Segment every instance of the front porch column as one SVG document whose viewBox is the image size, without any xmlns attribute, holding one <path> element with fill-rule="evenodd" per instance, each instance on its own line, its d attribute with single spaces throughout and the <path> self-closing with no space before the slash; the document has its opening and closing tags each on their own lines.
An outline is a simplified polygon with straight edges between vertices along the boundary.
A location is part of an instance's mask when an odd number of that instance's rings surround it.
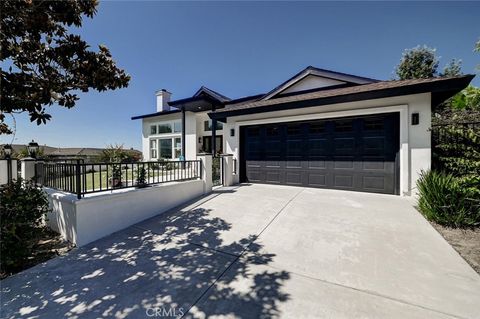
<svg viewBox="0 0 480 319">
<path fill-rule="evenodd" d="M 216 157 L 216 131 L 217 121 L 216 119 L 212 119 L 212 143 L 211 141 L 212 148 L 211 152 L 213 155 L 213 157 Z M 212 110 L 214 113 L 215 109 L 215 105 L 212 105 Z"/>
<path fill-rule="evenodd" d="M 182 138 L 181 147 L 181 154 L 184 160 L 186 160 L 186 127 L 185 125 L 186 121 L 185 108 L 182 108 L 182 131 L 181 140 Z"/>
</svg>

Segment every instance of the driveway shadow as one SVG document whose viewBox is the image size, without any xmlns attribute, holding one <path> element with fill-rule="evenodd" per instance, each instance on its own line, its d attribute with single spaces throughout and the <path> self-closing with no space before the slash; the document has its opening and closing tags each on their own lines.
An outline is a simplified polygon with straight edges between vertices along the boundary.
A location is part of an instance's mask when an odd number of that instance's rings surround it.
<svg viewBox="0 0 480 319">
<path fill-rule="evenodd" d="M 253 313 L 261 317 L 271 317 L 278 314 L 277 305 L 288 300 L 289 296 L 281 291 L 283 283 L 291 277 L 287 272 L 274 270 L 253 274 L 249 268 L 255 265 L 269 265 L 274 255 L 261 253 L 261 245 L 252 241 L 255 235 L 250 235 L 228 244 L 223 244 L 219 234 L 230 229 L 232 225 L 220 218 L 211 218 L 207 209 L 197 208 L 183 213 L 180 221 L 174 213 L 165 215 L 166 222 L 161 232 L 132 227 L 73 251 L 67 255 L 53 260 L 1 281 L 2 297 L 1 318 L 37 317 L 42 318 L 99 318 L 104 317 L 115 318 L 196 317 L 195 313 L 210 313 L 210 309 L 203 309 L 203 304 L 196 304 L 206 294 L 244 306 L 247 312 L 234 310 L 224 307 L 216 309 L 214 314 L 244 318 L 250 317 Z M 246 245 L 257 254 L 244 259 L 195 244 L 208 238 L 209 242 L 226 248 L 230 251 L 244 251 Z M 228 288 L 227 282 L 245 277 L 252 278 L 251 284 L 243 289 Z M 195 305 L 195 312 L 187 312 Z"/>
</svg>

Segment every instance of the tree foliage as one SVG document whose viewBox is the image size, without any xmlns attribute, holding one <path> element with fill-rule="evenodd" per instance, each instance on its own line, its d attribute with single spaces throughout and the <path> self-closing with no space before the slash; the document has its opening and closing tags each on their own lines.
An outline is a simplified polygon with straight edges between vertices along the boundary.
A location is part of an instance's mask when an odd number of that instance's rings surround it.
<svg viewBox="0 0 480 319">
<path fill-rule="evenodd" d="M 133 150 L 128 150 L 124 148 L 123 144 L 117 145 L 110 145 L 102 151 L 99 157 L 99 161 L 102 162 L 116 163 L 123 162 L 136 162 L 141 160 L 141 155 L 137 152 Z"/>
<path fill-rule="evenodd" d="M 442 72 L 441 76 L 446 77 L 450 77 L 457 76 L 462 74 L 461 68 L 462 62 L 461 60 L 453 59 L 444 67 L 443 74 Z"/>
<path fill-rule="evenodd" d="M 418 46 L 414 48 L 405 50 L 403 54 L 400 62 L 395 71 L 396 73 L 396 77 L 401 80 L 440 77 L 448 77 L 457 76 L 462 74 L 461 67 L 461 60 L 453 59 L 444 67 L 443 72 L 438 72 L 439 63 L 439 59 L 436 54 L 436 50 L 425 46 Z"/>
<path fill-rule="evenodd" d="M 401 80 L 411 79 L 428 78 L 434 77 L 438 75 L 437 68 L 438 70 L 439 60 L 436 55 L 435 49 L 430 48 L 426 46 L 417 46 L 416 48 L 410 49 L 405 50 L 402 56 L 400 63 L 396 69 L 396 73 L 397 77 Z"/>
<path fill-rule="evenodd" d="M 5 114 L 28 112 L 31 122 L 35 121 L 37 125 L 44 124 L 52 118 L 45 108 L 54 104 L 69 108 L 73 108 L 79 99 L 77 91 L 87 92 L 91 89 L 102 91 L 126 87 L 131 77 L 116 65 L 107 47 L 100 45 L 97 51 L 90 50 L 90 46 L 78 35 L 70 33 L 70 29 L 81 28 L 84 16 L 91 18 L 96 14 L 97 0 L 46 1 L 24 0 L 4 0 L 0 2 L 1 26 L 1 54 L 0 59 L 6 67 L 2 67 L 1 76 L 0 133 L 12 133 L 5 123 Z"/>
</svg>

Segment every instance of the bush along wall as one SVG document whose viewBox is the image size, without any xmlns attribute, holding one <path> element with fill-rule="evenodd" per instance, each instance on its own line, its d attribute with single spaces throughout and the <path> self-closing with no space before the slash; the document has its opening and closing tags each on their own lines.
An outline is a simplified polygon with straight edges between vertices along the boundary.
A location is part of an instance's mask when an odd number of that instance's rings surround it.
<svg viewBox="0 0 480 319">
<path fill-rule="evenodd" d="M 417 186 L 419 194 L 418 207 L 422 214 L 429 220 L 445 226 L 456 227 L 476 227 L 480 225 L 480 194 L 478 184 L 470 185 L 464 180 L 453 175 L 443 172 L 429 171 L 427 172 L 422 172 L 421 178 L 417 181 Z M 473 183 L 478 183 L 478 179 Z M 470 183 L 473 180 L 469 179 Z"/>
<path fill-rule="evenodd" d="M 460 227 L 475 227 L 480 226 L 480 111 L 475 109 L 450 109 L 444 110 L 433 119 L 432 136 L 432 171 L 423 173 L 417 184 L 419 195 L 419 209 L 428 219 L 445 226 Z"/>
<path fill-rule="evenodd" d="M 43 190 L 35 186 L 33 182 L 23 181 L 20 179 L 9 184 L 0 186 L 0 234 L 1 238 L 0 245 L 0 271 L 6 274 L 18 271 L 19 269 L 23 269 L 28 259 L 31 255 L 45 217 L 49 209 L 49 205 L 47 197 Z"/>
</svg>

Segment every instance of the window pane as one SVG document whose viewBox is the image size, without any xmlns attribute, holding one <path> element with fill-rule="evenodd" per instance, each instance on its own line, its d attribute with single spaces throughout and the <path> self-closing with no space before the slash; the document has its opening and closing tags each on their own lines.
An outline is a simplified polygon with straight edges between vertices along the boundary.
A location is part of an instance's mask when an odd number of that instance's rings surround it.
<svg viewBox="0 0 480 319">
<path fill-rule="evenodd" d="M 151 132 L 151 134 L 157 134 L 157 127 L 156 125 L 152 125 L 150 126 Z"/>
<path fill-rule="evenodd" d="M 157 147 L 156 140 L 150 140 L 150 148 L 152 149 L 156 149 Z"/>
<path fill-rule="evenodd" d="M 323 133 L 325 130 L 325 122 L 316 122 L 314 123 L 310 123 L 309 128 L 309 133 L 315 134 L 316 133 Z"/>
<path fill-rule="evenodd" d="M 211 122 L 209 119 L 208 121 L 204 121 L 204 131 L 211 131 L 212 129 Z"/>
<path fill-rule="evenodd" d="M 351 120 L 339 120 L 335 122 L 335 131 L 338 132 L 348 132 L 353 130 L 353 121 Z"/>
<path fill-rule="evenodd" d="M 160 134 L 163 133 L 172 133 L 172 127 L 170 123 L 166 124 L 162 124 L 158 125 L 158 131 Z"/>
<path fill-rule="evenodd" d="M 301 134 L 301 125 L 299 124 L 289 124 L 287 127 L 287 134 L 290 135 L 296 135 Z"/>
<path fill-rule="evenodd" d="M 267 136 L 275 136 L 279 135 L 279 127 L 277 126 L 273 126 L 275 127 L 268 127 L 266 128 L 266 132 Z"/>
<path fill-rule="evenodd" d="M 177 133 L 182 131 L 182 123 L 180 122 L 174 122 L 174 132 Z"/>
<path fill-rule="evenodd" d="M 179 158 L 181 155 L 182 146 L 181 143 L 181 138 L 175 138 L 174 141 L 174 146 L 175 144 L 174 151 L 174 156 L 175 158 Z"/>
<path fill-rule="evenodd" d="M 157 158 L 157 150 L 156 149 L 152 149 L 151 152 L 151 158 Z"/>
<path fill-rule="evenodd" d="M 160 157 L 163 158 L 171 159 L 172 157 L 172 139 L 160 139 Z"/>
<path fill-rule="evenodd" d="M 383 130 L 383 119 L 381 118 L 368 118 L 364 120 L 364 129 L 367 130 Z"/>
<path fill-rule="evenodd" d="M 223 130 L 223 123 L 222 122 L 218 122 L 217 120 L 216 129 L 217 130 Z"/>
</svg>

